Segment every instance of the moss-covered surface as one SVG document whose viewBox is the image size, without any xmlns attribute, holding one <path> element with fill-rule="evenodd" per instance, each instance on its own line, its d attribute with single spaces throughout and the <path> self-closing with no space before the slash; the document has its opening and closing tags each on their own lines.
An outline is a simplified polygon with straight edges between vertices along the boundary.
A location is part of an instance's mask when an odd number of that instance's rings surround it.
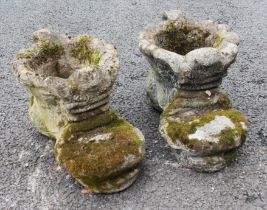
<svg viewBox="0 0 267 210">
<path fill-rule="evenodd" d="M 232 103 L 231 100 L 227 95 L 223 94 L 219 97 L 219 98 L 216 104 L 223 109 L 228 109 L 232 107 Z"/>
<path fill-rule="evenodd" d="M 158 34 L 156 38 L 157 44 L 166 49 L 177 53 L 183 55 L 193 50 L 199 48 L 204 47 L 206 46 L 205 39 L 209 36 L 209 32 L 201 29 L 201 28 L 189 26 L 187 22 L 186 21 L 182 22 L 178 25 L 173 21 L 169 21 L 169 22 L 166 27 L 166 30 L 162 33 Z"/>
<path fill-rule="evenodd" d="M 40 39 L 39 38 L 37 35 L 33 35 L 32 38 L 33 41 L 36 42 Z"/>
<path fill-rule="evenodd" d="M 165 107 L 163 114 L 162 112 L 162 117 L 168 117 L 173 110 L 184 108 L 184 109 L 189 108 L 193 110 L 196 109 L 208 109 L 212 110 L 217 109 L 222 109 L 224 110 L 229 109 L 233 106 L 232 105 L 230 98 L 225 94 L 218 92 L 213 92 L 211 97 L 209 97 L 203 92 L 205 91 L 199 92 L 199 96 L 192 97 L 192 95 L 188 97 L 183 95 L 182 91 L 177 91 L 177 93 L 174 100 L 169 104 Z M 212 98 L 216 97 L 217 99 L 215 100 Z M 190 95 L 190 92 L 186 93 Z"/>
<path fill-rule="evenodd" d="M 235 129 L 227 128 L 226 128 L 222 130 L 220 134 L 220 141 L 222 144 L 229 145 L 234 144 L 235 140 L 237 134 L 241 134 L 241 136 L 243 132 L 241 131 L 237 133 Z"/>
<path fill-rule="evenodd" d="M 137 168 L 140 163 L 144 158 L 141 149 L 143 143 L 141 138 L 138 134 L 134 127 L 121 118 L 114 112 L 105 113 L 80 122 L 66 122 L 51 106 L 51 111 L 42 106 L 41 102 L 36 99 L 33 95 L 29 102 L 29 112 L 32 120 L 41 133 L 49 137 L 57 140 L 55 147 L 55 155 L 60 164 L 64 167 L 76 178 L 84 185 L 98 192 L 117 190 L 121 188 L 133 179 L 132 174 L 133 170 Z M 108 134 L 107 139 L 94 140 L 90 141 L 92 137 Z M 129 163 L 125 162 L 127 157 L 131 159 Z M 111 190 L 110 185 L 112 185 Z"/>
<path fill-rule="evenodd" d="M 65 140 L 63 141 L 68 141 L 72 135 L 78 132 L 86 132 L 94 129 L 100 127 L 105 126 L 119 119 L 116 113 L 112 112 L 108 112 L 101 115 L 96 116 L 86 120 L 75 122 L 70 122 L 67 127 L 65 127 L 61 134 L 61 139 Z"/>
<path fill-rule="evenodd" d="M 247 123 L 245 116 L 238 111 L 234 109 L 227 109 L 229 110 L 216 111 L 212 111 L 204 114 L 200 116 L 196 116 L 194 120 L 177 122 L 168 120 L 168 125 L 166 129 L 168 135 L 175 144 L 178 141 L 183 144 L 188 148 L 193 151 L 201 153 L 212 153 L 220 151 L 226 151 L 230 149 L 236 148 L 236 139 L 240 139 L 241 142 L 240 147 L 245 140 L 246 136 L 246 131 L 242 127 L 241 122 Z M 228 128 L 224 129 L 219 135 L 219 142 L 211 142 L 203 140 L 193 139 L 189 139 L 189 135 L 195 133 L 198 127 L 201 127 L 215 119 L 215 116 L 225 116 L 231 120 L 234 123 L 235 127 L 234 129 Z"/>
<path fill-rule="evenodd" d="M 105 179 L 97 180 L 92 180 L 92 178 L 87 176 L 80 176 L 78 179 L 80 182 L 94 192 L 114 192 L 122 190 L 126 186 L 132 183 L 135 179 L 137 174 L 131 175 L 131 173 L 133 173 L 135 169 L 127 169 L 122 171 L 117 175 L 112 175 Z"/>
<path fill-rule="evenodd" d="M 64 53 L 64 48 L 60 41 L 54 38 L 49 37 L 46 39 L 41 39 L 34 34 L 33 39 L 36 43 L 36 47 L 30 48 L 17 54 L 17 57 L 22 59 L 24 58 L 28 59 L 33 58 L 30 62 L 30 66 L 37 66 L 45 63 L 49 60 L 56 60 L 60 58 Z M 101 55 L 98 51 L 90 48 L 91 37 L 87 35 L 82 35 L 77 37 L 74 43 L 70 44 L 69 49 L 72 56 L 79 59 L 80 63 L 89 65 L 91 64 L 96 65 L 100 62 Z"/>
<path fill-rule="evenodd" d="M 144 158 L 140 152 L 141 140 L 133 126 L 117 116 L 115 113 L 109 113 L 81 122 L 69 124 L 62 132 L 61 136 L 55 147 L 55 154 L 58 160 L 70 173 L 84 184 L 93 189 L 100 188 L 106 182 L 119 177 L 138 166 L 136 165 Z M 102 140 L 99 142 L 87 140 L 99 134 L 106 134 L 108 133 L 112 133 L 108 140 Z M 129 155 L 134 156 L 138 161 L 129 168 L 123 166 L 125 159 Z"/>
<path fill-rule="evenodd" d="M 49 60 L 49 59 L 54 60 L 59 59 L 64 53 L 64 48 L 59 42 L 51 40 L 43 40 L 39 39 L 37 43 L 38 50 L 36 54 L 35 53 L 32 61 L 32 65 L 39 65 L 43 64 Z"/>
<path fill-rule="evenodd" d="M 17 53 L 17 58 L 22 59 L 28 59 L 34 56 L 34 52 L 35 52 L 34 48 L 29 48 L 24 51 Z"/>
<path fill-rule="evenodd" d="M 44 30 L 41 34 L 35 33 L 32 38 L 35 44 L 30 48 L 20 52 L 16 55 L 18 59 L 26 59 L 25 64 L 28 68 L 43 76 L 55 76 L 64 78 L 68 78 L 73 71 L 73 70 L 69 65 L 69 60 L 70 62 L 69 55 L 79 60 L 79 64 L 90 65 L 95 65 L 99 64 L 101 57 L 101 53 L 97 50 L 90 47 L 92 41 L 91 37 L 87 35 L 83 35 L 79 36 L 73 41 L 66 41 L 62 38 L 55 34 L 52 34 L 48 31 Z M 64 65 L 61 64 L 64 63 Z"/>
<path fill-rule="evenodd" d="M 220 35 L 216 34 L 218 35 L 215 35 L 214 40 L 213 47 L 218 48 L 222 47 L 221 46 L 221 44 L 224 39 L 224 37 Z"/>
<path fill-rule="evenodd" d="M 82 35 L 78 37 L 77 37 L 76 41 L 71 47 L 71 55 L 76 58 L 79 59 L 80 62 L 84 64 L 90 64 L 97 65 L 99 62 L 101 57 L 100 52 L 99 52 L 96 50 L 90 48 L 89 46 L 91 42 L 91 37 L 86 35 Z"/>
</svg>

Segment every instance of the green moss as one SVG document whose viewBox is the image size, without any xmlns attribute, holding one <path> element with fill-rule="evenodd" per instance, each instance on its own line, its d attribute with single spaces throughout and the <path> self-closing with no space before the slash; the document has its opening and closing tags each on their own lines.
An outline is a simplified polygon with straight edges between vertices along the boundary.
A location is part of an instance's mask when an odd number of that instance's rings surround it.
<svg viewBox="0 0 267 210">
<path fill-rule="evenodd" d="M 190 142 L 191 140 L 188 139 L 188 135 L 193 133 L 196 131 L 197 127 L 201 127 L 213 120 L 214 120 L 215 116 L 219 115 L 223 115 L 222 111 L 218 112 L 211 112 L 206 115 L 203 116 L 194 121 L 177 123 L 178 122 L 169 121 L 169 124 L 167 128 L 167 132 L 169 136 L 173 139 L 177 139 L 177 138 L 183 142 L 185 144 Z"/>
<path fill-rule="evenodd" d="M 214 39 L 214 42 L 213 47 L 218 48 L 222 47 L 221 46 L 221 44 L 224 39 L 224 37 L 220 35 L 216 35 Z"/>
<path fill-rule="evenodd" d="M 186 103 L 186 99 L 178 97 L 177 97 L 168 105 L 167 105 L 161 117 L 168 117 L 172 111 L 176 110 L 175 109 L 184 107 Z"/>
<path fill-rule="evenodd" d="M 82 184 L 83 184 L 89 187 L 89 189 L 94 190 L 97 192 L 106 192 L 111 190 L 112 189 L 121 189 L 121 188 L 125 183 L 125 182 L 129 181 L 129 177 L 128 179 L 129 173 L 130 173 L 134 170 L 132 169 L 126 169 L 125 171 L 121 171 L 120 173 L 116 175 L 112 175 L 109 177 L 105 179 L 99 179 L 96 177 L 94 178 L 86 176 L 80 176 L 76 178 L 82 182 Z M 120 181 L 123 180 L 124 180 L 124 182 Z"/>
<path fill-rule="evenodd" d="M 220 141 L 223 144 L 230 145 L 234 143 L 236 135 L 235 129 L 227 128 L 225 128 L 225 129 L 221 131 L 219 143 Z"/>
<path fill-rule="evenodd" d="M 80 62 L 84 64 L 91 64 L 96 65 L 99 63 L 101 56 L 99 52 L 90 48 L 89 45 L 91 41 L 91 37 L 86 35 L 81 35 L 83 36 L 79 36 L 76 41 L 71 47 L 71 52 L 72 56 L 78 59 L 79 59 Z"/>
<path fill-rule="evenodd" d="M 196 131 L 198 127 L 201 127 L 213 120 L 214 120 L 215 116 L 225 116 L 229 118 L 235 125 L 235 129 L 228 128 L 224 129 L 220 135 L 219 144 L 222 145 L 235 145 L 235 136 L 240 136 L 242 141 L 244 141 L 246 136 L 246 131 L 242 127 L 240 123 L 241 122 L 247 123 L 246 117 L 236 110 L 232 109 L 221 111 L 213 111 L 205 114 L 197 118 L 198 119 L 193 121 L 187 122 L 189 121 L 183 122 L 176 122 L 168 120 L 167 132 L 170 137 L 174 143 L 178 140 L 190 148 L 194 150 L 205 150 L 206 148 L 210 148 L 210 142 L 204 141 L 200 141 L 196 139 L 189 139 L 188 136 Z"/>
<path fill-rule="evenodd" d="M 191 127 L 186 124 L 182 123 L 178 123 L 171 121 L 168 122 L 167 133 L 172 140 L 176 143 L 177 138 L 178 139 L 182 141 L 182 142 L 186 144 L 189 140 L 188 139 L 188 134 L 190 133 Z"/>
<path fill-rule="evenodd" d="M 34 102 L 34 96 L 31 96 L 29 99 L 29 107 L 32 107 Z"/>
<path fill-rule="evenodd" d="M 64 52 L 64 49 L 62 45 L 53 41 L 49 40 L 43 40 L 39 42 L 39 45 L 41 49 L 41 52 L 45 55 L 49 57 L 59 58 Z"/>
<path fill-rule="evenodd" d="M 88 119 L 83 121 L 69 123 L 67 127 L 63 130 L 61 134 L 61 138 L 65 140 L 65 141 L 69 139 L 73 133 L 81 132 L 91 130 L 101 126 L 104 126 L 110 123 L 116 119 L 117 119 L 117 117 L 116 113 L 112 112 L 108 112 L 110 113 L 100 115 L 93 118 Z"/>
<path fill-rule="evenodd" d="M 67 127 L 63 133 L 55 148 L 55 153 L 58 160 L 72 175 L 81 180 L 88 185 L 93 186 L 106 181 L 108 179 L 112 179 L 124 173 L 123 171 L 114 171 L 114 173 L 109 173 L 123 164 L 126 156 L 133 155 L 141 160 L 143 158 L 139 151 L 141 141 L 133 126 L 117 116 L 114 112 L 108 115 L 102 116 L 84 122 L 74 123 Z M 86 139 L 91 138 L 97 134 L 112 133 L 109 140 L 103 140 L 99 143 L 94 141 L 87 141 Z M 77 140 L 82 139 L 84 140 Z"/>
<path fill-rule="evenodd" d="M 30 48 L 28 49 L 23 52 L 19 52 L 17 55 L 18 58 L 23 59 L 28 59 L 32 57 L 33 57 L 35 50 L 32 48 Z"/>
<path fill-rule="evenodd" d="M 32 38 L 33 41 L 36 42 L 40 39 L 39 38 L 37 35 L 33 35 Z"/>
<path fill-rule="evenodd" d="M 206 96 L 208 95 L 201 96 L 201 93 L 200 95 L 195 97 L 196 98 L 185 97 L 181 95 L 180 91 L 178 91 L 176 95 L 174 100 L 166 107 L 162 115 L 162 117 L 167 117 L 174 111 L 180 108 L 200 109 L 204 109 L 203 108 L 212 110 L 217 109 L 229 109 L 233 106 L 232 105 L 230 98 L 226 95 L 221 93 L 216 93 L 216 97 L 213 92 L 213 97 L 219 98 L 215 100 L 212 98 Z"/>
<path fill-rule="evenodd" d="M 166 27 L 166 32 L 170 33 L 174 31 L 175 29 L 175 25 L 174 21 L 169 21 L 169 22 Z"/>
<path fill-rule="evenodd" d="M 90 36 L 86 35 L 81 35 L 77 37 L 76 41 L 77 45 L 83 46 L 91 43 L 92 38 Z"/>
<path fill-rule="evenodd" d="M 217 102 L 218 106 L 222 108 L 223 109 L 230 109 L 232 107 L 232 103 L 231 100 L 227 95 L 221 94 Z"/>
<path fill-rule="evenodd" d="M 99 52 L 95 51 L 91 54 L 91 64 L 95 64 L 94 65 L 98 64 L 101 58 L 101 56 Z"/>
<path fill-rule="evenodd" d="M 169 21 L 169 22 L 166 27 L 166 31 L 162 33 L 157 36 L 157 41 L 159 45 L 168 50 L 184 55 L 189 52 L 195 49 L 206 46 L 205 45 L 205 41 L 206 37 L 210 34 L 208 32 L 196 27 L 189 27 L 186 21 L 182 22 L 180 26 L 176 26 L 174 21 Z"/>
<path fill-rule="evenodd" d="M 32 62 L 34 62 L 31 64 L 39 65 L 44 63 L 47 62 L 48 59 L 52 59 L 55 60 L 60 58 L 64 53 L 64 48 L 61 44 L 51 40 L 41 40 L 39 39 L 37 44 L 39 48 L 39 51 L 37 55 L 35 55 L 35 56 Z"/>
</svg>

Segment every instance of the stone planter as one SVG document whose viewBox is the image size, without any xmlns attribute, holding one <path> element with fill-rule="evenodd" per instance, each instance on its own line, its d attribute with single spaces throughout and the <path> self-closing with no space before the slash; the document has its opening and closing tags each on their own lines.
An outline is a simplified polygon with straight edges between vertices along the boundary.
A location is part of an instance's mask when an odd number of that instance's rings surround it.
<svg viewBox="0 0 267 210">
<path fill-rule="evenodd" d="M 228 68 L 234 61 L 238 51 L 239 38 L 237 34 L 231 31 L 229 26 L 222 24 L 218 24 L 210 20 L 200 21 L 186 17 L 182 12 L 175 10 L 164 13 L 163 20 L 158 26 L 147 28 L 144 32 L 140 34 L 140 41 L 139 46 L 141 51 L 145 56 L 152 68 L 149 72 L 147 80 L 147 93 L 153 106 L 160 111 L 164 110 L 161 116 L 160 127 L 160 131 L 162 135 L 173 149 L 179 154 L 178 158 L 186 166 L 201 171 L 213 172 L 221 169 L 235 159 L 235 151 L 242 145 L 246 138 L 247 122 L 246 118 L 239 112 L 232 108 L 231 102 L 227 95 L 219 89 L 222 79 L 226 74 Z"/>
<path fill-rule="evenodd" d="M 187 90 L 204 90 L 218 87 L 222 81 L 222 77 L 226 75 L 226 70 L 234 61 L 238 51 L 239 38 L 237 34 L 231 31 L 230 27 L 224 24 L 217 24 L 211 20 L 197 21 L 191 18 L 187 18 L 182 12 L 175 10 L 167 12 L 163 15 L 163 20 L 158 26 L 146 28 L 145 32 L 140 33 L 139 40 L 139 48 L 152 67 L 147 78 L 147 94 L 155 108 L 162 111 L 166 104 L 172 100 L 178 89 Z"/>
<path fill-rule="evenodd" d="M 56 139 L 55 154 L 57 161 L 83 185 L 93 192 L 115 192 L 123 190 L 133 183 L 139 171 L 139 166 L 144 156 L 144 138 L 141 132 L 116 114 L 110 111 L 109 102 L 109 96 L 119 68 L 119 63 L 116 50 L 112 45 L 106 44 L 103 40 L 86 35 L 82 35 L 75 38 L 66 35 L 60 36 L 52 33 L 46 29 L 42 29 L 33 34 L 34 45 L 30 49 L 19 51 L 13 64 L 14 72 L 19 81 L 25 85 L 32 93 L 29 110 L 30 118 L 43 135 Z"/>
</svg>

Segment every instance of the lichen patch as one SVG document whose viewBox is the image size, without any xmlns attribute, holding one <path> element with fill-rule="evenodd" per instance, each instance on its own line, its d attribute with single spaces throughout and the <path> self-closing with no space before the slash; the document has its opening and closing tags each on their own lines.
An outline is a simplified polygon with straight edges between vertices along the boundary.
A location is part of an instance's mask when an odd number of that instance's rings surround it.
<svg viewBox="0 0 267 210">
<path fill-rule="evenodd" d="M 211 121 L 203 126 L 199 127 L 197 127 L 197 129 L 195 132 L 195 133 L 188 135 L 189 139 L 197 139 L 201 141 L 206 140 L 204 141 L 213 142 L 219 143 L 219 137 L 218 137 L 223 130 L 227 128 L 229 128 L 234 129 L 235 127 L 234 123 L 228 118 L 225 116 L 215 116 L 214 120 Z"/>
<path fill-rule="evenodd" d="M 101 141 L 110 139 L 112 135 L 112 133 L 106 133 L 102 134 L 99 134 L 92 137 L 81 137 L 77 140 L 80 142 L 94 142 L 99 143 Z"/>
<path fill-rule="evenodd" d="M 76 178 L 84 185 L 98 191 L 103 191 L 103 188 L 115 188 L 111 182 L 111 186 L 104 186 L 111 180 L 123 177 L 123 174 L 135 169 L 143 158 L 143 150 L 139 149 L 143 146 L 142 139 L 136 131 L 136 129 L 131 125 L 114 113 L 93 117 L 88 121 L 82 123 L 78 122 L 73 123 L 66 127 L 62 133 L 61 137 L 57 142 L 55 148 L 55 154 L 58 161 Z"/>
<path fill-rule="evenodd" d="M 190 119 L 183 119 L 179 122 L 175 121 L 171 121 L 167 116 L 167 118 L 163 116 L 161 126 L 165 135 L 167 135 L 172 144 L 176 146 L 186 148 L 194 153 L 201 154 L 213 154 L 217 152 L 228 151 L 232 149 L 236 148 L 240 146 L 244 143 L 246 136 L 247 132 L 241 126 L 240 122 L 245 122 L 247 125 L 247 121 L 244 115 L 234 109 L 230 109 L 228 110 L 214 111 L 208 112 L 204 114 L 198 115 Z M 162 124 L 167 124 L 167 128 L 163 129 Z"/>
</svg>

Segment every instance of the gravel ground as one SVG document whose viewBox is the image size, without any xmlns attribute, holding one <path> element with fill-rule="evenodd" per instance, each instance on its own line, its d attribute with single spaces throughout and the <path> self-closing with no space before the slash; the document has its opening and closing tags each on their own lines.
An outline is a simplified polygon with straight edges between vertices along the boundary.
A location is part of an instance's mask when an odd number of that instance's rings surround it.
<svg viewBox="0 0 267 210">
<path fill-rule="evenodd" d="M 261 0 L 226 0 L 222 1 L 206 0 L 145 0 L 141 1 L 127 0 L 70 0 L 66 1 L 38 0 L 0 0 L 0 144 L 0 209 L 96 209 L 113 210 L 124 209 L 128 210 L 145 209 L 267 209 L 267 113 L 266 109 L 267 103 L 266 77 L 267 73 L 267 1 Z M 39 134 L 29 120 L 27 110 L 29 93 L 16 81 L 10 70 L 11 60 L 17 50 L 30 45 L 32 32 L 43 27 L 47 27 L 58 32 L 68 32 L 73 34 L 86 33 L 100 36 L 110 43 L 117 46 L 121 62 L 121 71 L 115 85 L 112 100 L 112 107 L 137 127 L 141 129 L 146 138 L 146 158 L 139 178 L 132 187 L 120 193 L 105 195 L 96 195 L 88 196 L 81 194 L 82 187 L 56 163 L 53 154 L 53 148 L 54 142 Z M 148 105 L 144 89 L 144 82 L 149 66 L 138 50 L 138 34 L 146 25 L 158 22 L 163 10 L 179 8 L 196 17 L 206 19 L 210 19 L 229 24 L 241 37 L 240 51 L 236 63 L 229 68 L 229 73 L 222 85 L 223 89 L 229 93 L 233 100 L 234 106 L 246 114 L 250 121 L 249 134 L 246 144 L 239 150 L 237 161 L 227 168 L 217 173 L 211 174 L 197 173 L 182 167 L 174 159 L 169 148 L 158 132 L 159 114 Z"/>
</svg>

